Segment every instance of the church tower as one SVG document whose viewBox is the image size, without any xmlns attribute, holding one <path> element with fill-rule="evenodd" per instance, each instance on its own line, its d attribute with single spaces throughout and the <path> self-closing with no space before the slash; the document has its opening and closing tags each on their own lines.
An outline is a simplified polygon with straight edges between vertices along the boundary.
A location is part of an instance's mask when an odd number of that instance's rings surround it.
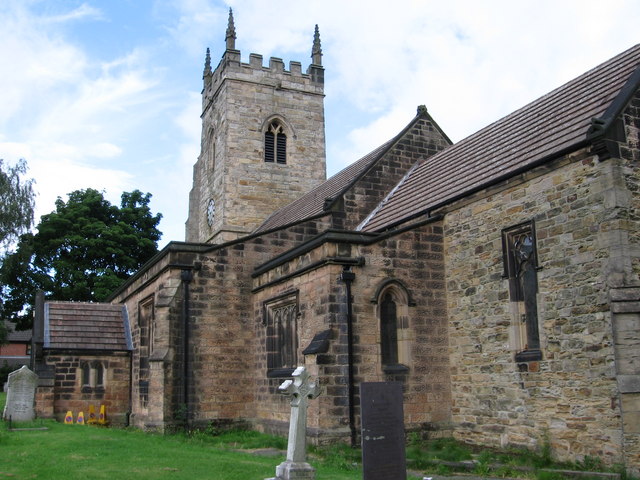
<svg viewBox="0 0 640 480">
<path fill-rule="evenodd" d="M 186 242 L 222 243 L 250 233 L 273 212 L 296 199 L 324 181 L 326 177 L 324 110 L 324 73 L 319 33 L 316 25 L 312 50 L 312 63 L 304 74 L 300 62 L 290 62 L 289 70 L 285 70 L 283 60 L 272 57 L 265 67 L 261 55 L 250 54 L 249 63 L 242 63 L 240 51 L 235 48 L 236 36 L 233 15 L 230 8 L 226 39 L 226 49 L 217 68 L 212 72 L 210 53 L 207 49 L 203 79 L 201 152 L 194 167 L 193 184 L 189 200 L 189 215 L 186 224 Z"/>
</svg>

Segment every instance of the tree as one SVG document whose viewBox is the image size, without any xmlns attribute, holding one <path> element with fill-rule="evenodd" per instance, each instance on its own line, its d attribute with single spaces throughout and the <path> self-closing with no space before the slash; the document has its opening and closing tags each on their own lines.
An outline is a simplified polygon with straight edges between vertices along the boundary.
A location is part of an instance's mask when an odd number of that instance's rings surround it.
<svg viewBox="0 0 640 480">
<path fill-rule="evenodd" d="M 33 189 L 33 179 L 24 180 L 21 176 L 25 175 L 27 170 L 27 163 L 22 159 L 14 166 L 4 165 L 4 160 L 0 158 L 0 248 L 7 249 L 9 244 L 17 240 L 20 234 L 24 233 L 32 226 L 35 196 Z M 4 322 L 0 320 L 0 345 L 6 342 L 7 333 Z M 2 256 L 0 256 L 0 266 L 2 262 Z M 2 311 L 2 305 L 0 301 L 0 311 Z"/>
<path fill-rule="evenodd" d="M 24 180 L 20 177 L 26 173 L 27 167 L 25 160 L 20 160 L 15 166 L 5 165 L 4 160 L 0 158 L 0 245 L 5 245 L 9 242 L 17 240 L 20 234 L 26 231 L 32 226 L 35 196 L 33 189 L 33 179 Z"/>
<path fill-rule="evenodd" d="M 132 274 L 136 271 L 158 251 L 157 244 L 162 234 L 157 228 L 162 214 L 152 215 L 148 205 L 152 194 L 136 191 L 122 193 L 120 208 L 105 200 L 102 193 L 93 189 L 70 192 L 65 203 L 59 196 L 55 203 L 56 210 L 42 217 L 35 234 L 28 233 L 21 236 L 16 251 L 6 258 L 0 270 L 0 282 L 3 286 L 2 293 L 6 314 L 21 327 L 26 328 L 31 324 L 31 313 L 36 289 L 42 289 L 47 297 L 59 300 L 90 301 L 103 301 Z"/>
</svg>

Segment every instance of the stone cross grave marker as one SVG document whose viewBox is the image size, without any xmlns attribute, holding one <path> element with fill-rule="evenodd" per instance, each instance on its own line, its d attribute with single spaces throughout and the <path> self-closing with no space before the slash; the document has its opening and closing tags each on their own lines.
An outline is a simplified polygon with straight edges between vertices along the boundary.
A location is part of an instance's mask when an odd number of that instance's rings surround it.
<svg viewBox="0 0 640 480">
<path fill-rule="evenodd" d="M 315 469 L 306 462 L 306 430 L 308 401 L 317 397 L 321 392 L 321 388 L 314 382 L 309 382 L 309 375 L 304 367 L 298 367 L 292 374 L 293 380 L 285 380 L 278 389 L 283 393 L 292 397 L 287 456 L 285 461 L 276 467 L 276 477 L 268 480 L 315 480 Z"/>
<path fill-rule="evenodd" d="M 360 388 L 361 402 L 362 430 L 361 434 L 362 440 L 363 480 L 398 480 L 407 478 L 406 466 L 402 384 L 398 382 L 363 382 Z"/>
<path fill-rule="evenodd" d="M 32 421 L 35 417 L 34 402 L 38 376 L 24 365 L 23 367 L 13 372 L 8 375 L 8 388 L 5 406 L 2 419 L 14 421 Z"/>
</svg>

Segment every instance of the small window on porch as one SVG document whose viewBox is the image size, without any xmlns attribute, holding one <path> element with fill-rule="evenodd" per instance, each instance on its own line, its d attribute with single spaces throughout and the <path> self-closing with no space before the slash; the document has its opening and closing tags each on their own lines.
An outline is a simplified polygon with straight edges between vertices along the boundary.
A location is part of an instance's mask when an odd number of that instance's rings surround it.
<svg viewBox="0 0 640 480">
<path fill-rule="evenodd" d="M 95 362 L 94 364 L 95 376 L 95 384 L 94 386 L 98 388 L 104 388 L 105 384 L 105 368 L 102 362 Z"/>
<path fill-rule="evenodd" d="M 85 362 L 81 364 L 81 379 L 82 387 L 91 387 L 92 380 L 91 379 L 91 368 L 90 364 Z"/>
</svg>

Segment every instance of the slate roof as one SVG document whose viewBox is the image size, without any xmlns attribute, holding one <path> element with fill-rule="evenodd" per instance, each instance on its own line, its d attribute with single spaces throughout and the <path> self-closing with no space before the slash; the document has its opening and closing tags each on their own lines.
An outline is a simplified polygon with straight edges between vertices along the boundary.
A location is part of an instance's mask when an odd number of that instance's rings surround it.
<svg viewBox="0 0 640 480">
<path fill-rule="evenodd" d="M 639 83 L 640 44 L 639 44 L 533 102 L 437 154 L 426 159 L 408 174 L 400 185 L 382 203 L 361 229 L 365 231 L 380 231 L 404 220 L 440 207 L 463 196 L 486 187 L 499 180 L 514 175 L 581 145 L 588 140 L 593 119 L 611 115 L 611 106 L 617 102 L 619 95 L 623 96 L 633 92 Z"/>
<path fill-rule="evenodd" d="M 266 219 L 264 223 L 255 230 L 256 233 L 278 228 L 320 215 L 326 211 L 325 200 L 329 199 L 333 200 L 339 196 L 358 178 L 383 155 L 394 142 L 395 138 L 390 140 L 336 174 L 320 185 L 298 199 L 277 211 Z"/>
<path fill-rule="evenodd" d="M 11 322 L 5 321 L 5 327 L 7 328 L 8 334 L 7 339 L 9 343 L 27 343 L 31 341 L 32 333 L 32 329 L 20 331 L 21 330 L 15 330 L 16 324 Z"/>
<path fill-rule="evenodd" d="M 126 308 L 122 305 L 99 303 L 69 302 L 46 302 L 45 307 L 45 340 L 44 347 L 50 349 L 113 351 L 127 351 L 132 350 L 132 345 Z"/>
</svg>

